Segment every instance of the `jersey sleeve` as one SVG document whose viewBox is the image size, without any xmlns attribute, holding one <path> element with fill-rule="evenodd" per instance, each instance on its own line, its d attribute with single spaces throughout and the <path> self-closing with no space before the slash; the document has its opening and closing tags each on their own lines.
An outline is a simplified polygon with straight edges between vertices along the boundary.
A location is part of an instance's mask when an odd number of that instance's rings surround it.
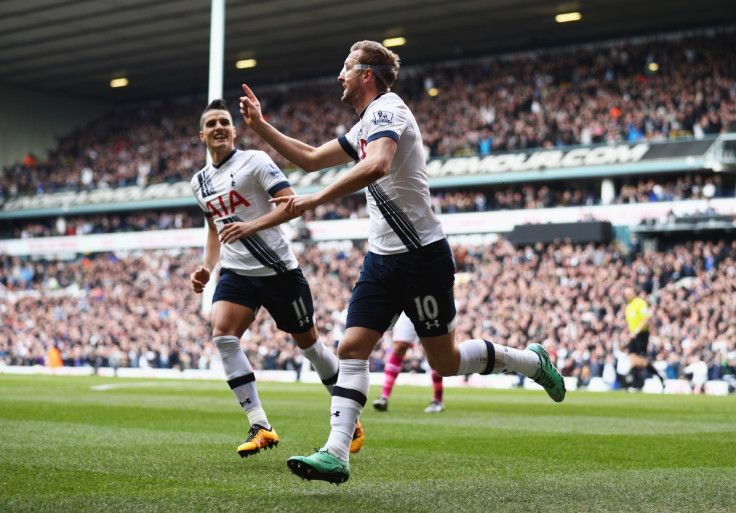
<svg viewBox="0 0 736 513">
<path fill-rule="evenodd" d="M 402 103 L 389 101 L 383 102 L 378 101 L 369 106 L 364 115 L 363 119 L 363 123 L 365 131 L 364 137 L 367 143 L 382 137 L 389 137 L 393 139 L 398 143 L 400 137 L 406 128 L 409 119 L 408 114 L 408 108 Z"/>
<path fill-rule="evenodd" d="M 260 186 L 272 196 L 284 188 L 291 187 L 290 183 L 284 174 L 280 169 L 266 153 L 258 151 L 256 154 L 253 161 L 254 175 Z"/>
<path fill-rule="evenodd" d="M 360 139 L 361 125 L 360 123 L 356 123 L 347 134 L 339 137 L 338 141 L 344 151 L 355 161 L 359 161 L 359 154 L 358 150 L 360 146 Z"/>
</svg>

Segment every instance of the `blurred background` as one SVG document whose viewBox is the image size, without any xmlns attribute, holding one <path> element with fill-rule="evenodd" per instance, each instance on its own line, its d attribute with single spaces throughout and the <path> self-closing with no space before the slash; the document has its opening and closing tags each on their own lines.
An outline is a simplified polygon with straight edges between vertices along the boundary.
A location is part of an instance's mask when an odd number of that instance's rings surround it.
<svg viewBox="0 0 736 513">
<path fill-rule="evenodd" d="M 337 76 L 353 41 L 380 40 L 399 54 L 403 64 L 394 89 L 412 109 L 423 132 L 433 204 L 451 240 L 457 265 L 458 341 L 477 336 L 520 347 L 543 342 L 571 384 L 598 389 L 628 389 L 624 287 L 634 286 L 652 307 L 650 358 L 668 379 L 665 391 L 732 393 L 736 363 L 736 236 L 736 5 L 731 1 L 629 1 L 401 0 L 347 3 L 332 1 L 215 1 L 222 11 L 203 1 L 5 0 L 0 11 L 0 365 L 78 368 L 92 373 L 104 368 L 218 370 L 218 356 L 210 337 L 207 301 L 189 291 L 189 274 L 202 259 L 203 219 L 188 182 L 205 163 L 205 149 L 198 136 L 198 117 L 213 94 L 212 77 L 220 79 L 215 91 L 229 102 L 238 130 L 237 147 L 269 151 L 299 193 L 317 190 L 350 167 L 308 175 L 271 151 L 242 123 L 237 106 L 243 82 L 256 92 L 271 123 L 283 132 L 317 145 L 343 134 L 355 123 L 355 113 L 341 104 Z M 287 227 L 316 299 L 316 319 L 323 339 L 334 348 L 342 333 L 341 320 L 362 261 L 367 225 L 364 196 L 357 194 L 318 208 Z M 292 342 L 263 311 L 242 342 L 257 369 L 300 371 L 302 362 Z M 405 363 L 407 373 L 427 374 L 421 347 L 413 349 Z M 391 340 L 388 333 L 372 358 L 372 370 L 380 372 Z"/>
</svg>

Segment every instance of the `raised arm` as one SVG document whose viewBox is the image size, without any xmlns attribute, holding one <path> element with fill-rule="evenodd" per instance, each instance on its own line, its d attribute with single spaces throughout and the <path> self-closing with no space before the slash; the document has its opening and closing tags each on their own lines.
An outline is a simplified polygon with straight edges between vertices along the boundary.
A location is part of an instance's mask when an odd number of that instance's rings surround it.
<svg viewBox="0 0 736 513">
<path fill-rule="evenodd" d="M 256 96 L 248 86 L 243 84 L 244 96 L 240 98 L 240 111 L 249 127 L 260 137 L 286 159 L 308 172 L 315 171 L 347 163 L 352 160 L 341 147 L 336 138 L 316 148 L 301 141 L 287 136 L 276 129 L 265 120 L 262 114 L 260 104 Z"/>
</svg>

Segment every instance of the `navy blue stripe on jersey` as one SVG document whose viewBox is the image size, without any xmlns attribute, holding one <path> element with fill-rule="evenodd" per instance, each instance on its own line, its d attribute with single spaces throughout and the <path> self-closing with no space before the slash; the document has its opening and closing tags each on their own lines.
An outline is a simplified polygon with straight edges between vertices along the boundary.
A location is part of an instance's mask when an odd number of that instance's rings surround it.
<svg viewBox="0 0 736 513">
<path fill-rule="evenodd" d="M 288 271 L 287 265 L 278 257 L 277 253 L 267 246 L 261 237 L 256 234 L 238 239 L 252 255 L 263 265 L 273 270 L 278 273 L 283 273 Z M 242 221 L 238 216 L 223 219 L 223 224 Z"/>
<path fill-rule="evenodd" d="M 383 215 L 386 221 L 393 230 L 408 249 L 417 249 L 421 247 L 421 240 L 417 231 L 413 224 L 406 214 L 396 205 L 376 183 L 374 183 L 368 186 L 368 190 L 375 200 L 377 206 Z"/>
<path fill-rule="evenodd" d="M 288 181 L 284 181 L 277 184 L 270 189 L 268 191 L 269 195 L 273 196 L 278 192 L 286 188 L 291 187 L 291 185 Z"/>
<path fill-rule="evenodd" d="M 252 254 L 264 265 L 272 269 L 278 273 L 283 273 L 288 271 L 286 264 L 282 261 L 274 251 L 266 245 L 262 238 L 256 234 L 241 239 L 241 241 Z"/>
<path fill-rule="evenodd" d="M 343 150 L 354 160 L 357 161 L 359 160 L 359 155 L 355 150 L 350 144 L 345 136 L 339 136 L 338 141 Z"/>
<path fill-rule="evenodd" d="M 216 164 L 213 164 L 213 167 L 218 168 L 219 168 L 223 165 L 234 156 L 237 151 L 237 149 L 233 149 L 230 154 L 229 154 L 220 162 Z"/>
<path fill-rule="evenodd" d="M 387 137 L 391 138 L 397 142 L 398 145 L 399 139 L 399 135 L 392 131 L 381 131 L 383 132 L 378 132 L 372 135 L 367 139 L 367 144 L 375 140 L 383 137 Z"/>
<path fill-rule="evenodd" d="M 358 390 L 345 388 L 334 385 L 333 388 L 332 395 L 342 397 L 353 400 L 358 403 L 363 407 L 367 401 L 367 397 L 362 393 Z"/>
<path fill-rule="evenodd" d="M 203 169 L 197 176 L 201 191 L 201 195 L 203 199 L 214 194 L 215 190 L 212 184 L 211 175 L 209 174 L 207 169 Z"/>
</svg>

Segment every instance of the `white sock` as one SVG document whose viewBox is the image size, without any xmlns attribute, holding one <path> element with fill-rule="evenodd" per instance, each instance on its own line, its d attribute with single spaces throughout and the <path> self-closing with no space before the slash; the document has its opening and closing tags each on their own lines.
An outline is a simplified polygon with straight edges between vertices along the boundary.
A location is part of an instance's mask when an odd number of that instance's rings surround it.
<svg viewBox="0 0 736 513">
<path fill-rule="evenodd" d="M 487 373 L 488 369 L 488 356 L 489 348 L 488 346 L 493 344 L 481 339 L 470 339 L 459 344 L 460 354 L 460 362 L 457 375 L 463 375 L 475 373 Z"/>
<path fill-rule="evenodd" d="M 257 423 L 267 428 L 271 428 L 261 404 L 257 391 L 255 376 L 251 365 L 240 346 L 240 338 L 233 336 L 221 336 L 213 338 L 221 357 L 226 376 L 227 382 L 248 418 L 251 425 Z"/>
<path fill-rule="evenodd" d="M 251 426 L 258 424 L 268 429 L 272 429 L 267 419 L 265 411 L 261 406 L 259 406 L 245 411 Z"/>
<path fill-rule="evenodd" d="M 518 372 L 530 378 L 537 373 L 541 366 L 541 362 L 539 356 L 532 351 L 514 349 L 494 343 L 493 346 L 495 350 L 495 361 L 493 373 Z"/>
<path fill-rule="evenodd" d="M 338 459 L 348 462 L 349 458 L 349 450 L 353 435 L 359 418 L 365 405 L 370 386 L 369 364 L 368 360 L 352 359 L 340 359 L 339 364 L 340 370 L 337 382 L 333 389 L 331 405 L 331 415 L 330 419 L 331 429 L 325 448 Z"/>
<path fill-rule="evenodd" d="M 461 356 L 458 376 L 477 372 L 483 374 L 513 372 L 519 372 L 528 377 L 533 377 L 539 369 L 541 364 L 538 355 L 532 351 L 520 350 L 479 339 L 473 339 L 462 342 L 459 346 Z"/>
<path fill-rule="evenodd" d="M 330 351 L 329 348 L 323 344 L 320 337 L 311 347 L 305 349 L 299 349 L 302 353 L 310 362 L 315 369 L 327 390 L 331 395 L 333 387 L 337 380 L 338 369 L 339 367 L 338 360 L 335 354 Z"/>
</svg>

